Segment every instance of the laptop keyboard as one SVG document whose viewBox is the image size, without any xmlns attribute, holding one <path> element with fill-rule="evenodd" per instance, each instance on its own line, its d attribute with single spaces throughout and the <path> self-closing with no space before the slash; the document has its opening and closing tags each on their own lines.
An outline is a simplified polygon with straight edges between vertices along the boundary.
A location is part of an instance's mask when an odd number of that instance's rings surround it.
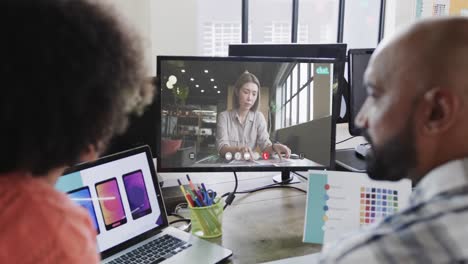
<svg viewBox="0 0 468 264">
<path fill-rule="evenodd" d="M 132 263 L 159 263 L 190 247 L 192 245 L 186 242 L 167 234 L 163 236 L 154 240 L 135 249 L 130 252 L 123 255 L 116 259 L 112 260 L 109 264 Z"/>
</svg>

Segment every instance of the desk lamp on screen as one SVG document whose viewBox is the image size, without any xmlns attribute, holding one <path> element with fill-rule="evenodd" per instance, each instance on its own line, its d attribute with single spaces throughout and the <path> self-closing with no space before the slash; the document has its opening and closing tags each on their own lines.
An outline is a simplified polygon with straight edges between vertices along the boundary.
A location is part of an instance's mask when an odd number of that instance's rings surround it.
<svg viewBox="0 0 468 264">
<path fill-rule="evenodd" d="M 249 57 L 204 57 L 158 56 L 157 65 L 159 79 L 157 99 L 159 107 L 157 120 L 161 121 L 158 133 L 157 156 L 159 172 L 202 172 L 225 171 L 281 171 L 281 182 L 289 181 L 291 171 L 334 167 L 335 133 L 334 89 L 338 85 L 335 81 L 337 60 L 318 58 L 271 58 Z M 266 151 L 274 142 L 290 147 L 292 154 L 289 158 L 280 157 L 275 153 Z M 261 87 L 249 80 L 250 86 L 239 86 L 246 73 L 255 76 Z M 251 153 L 243 152 L 242 147 L 250 147 Z"/>
<path fill-rule="evenodd" d="M 364 74 L 374 49 L 350 49 L 348 52 L 348 76 L 350 100 L 349 105 L 349 131 L 352 136 L 360 136 L 360 130 L 355 126 L 354 121 L 367 96 L 367 92 L 364 83 Z M 367 152 L 370 147 L 370 143 L 363 143 L 355 146 L 355 151 L 358 156 L 362 158 L 365 157 Z"/>
</svg>

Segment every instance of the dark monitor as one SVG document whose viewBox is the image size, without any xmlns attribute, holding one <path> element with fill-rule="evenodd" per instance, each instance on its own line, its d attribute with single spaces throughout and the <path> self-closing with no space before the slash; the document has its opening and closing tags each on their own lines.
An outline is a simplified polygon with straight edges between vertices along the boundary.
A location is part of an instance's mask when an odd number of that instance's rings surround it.
<svg viewBox="0 0 468 264">
<path fill-rule="evenodd" d="M 229 44 L 229 56 L 244 56 L 267 57 L 300 57 L 323 58 L 336 58 L 337 60 L 346 61 L 346 56 L 347 44 L 341 43 L 337 43 L 333 44 Z"/>
<path fill-rule="evenodd" d="M 358 128 L 354 125 L 354 120 L 363 104 L 367 96 L 367 92 L 363 82 L 364 80 L 364 73 L 367 67 L 369 61 L 374 49 L 350 49 L 348 52 L 348 79 L 350 96 L 349 105 L 349 131 L 352 136 L 359 136 L 360 132 Z"/>
<path fill-rule="evenodd" d="M 299 44 L 295 43 L 287 44 L 255 44 L 246 43 L 242 44 L 229 44 L 229 56 L 245 56 L 268 57 L 300 57 L 323 58 L 333 58 L 338 60 L 338 64 L 336 66 L 337 71 L 344 71 L 346 59 L 347 44 L 342 43 L 324 44 Z M 348 92 L 344 75 L 338 76 L 341 78 L 339 87 L 335 91 L 337 97 L 342 99 L 336 104 L 337 110 L 337 123 L 347 122 L 348 118 L 347 115 L 346 102 L 348 102 Z"/>
<path fill-rule="evenodd" d="M 159 172 L 245 171 L 280 171 L 285 172 L 318 168 L 334 168 L 335 137 L 334 108 L 336 97 L 332 90 L 338 85 L 336 75 L 341 74 L 336 71 L 337 59 L 311 58 L 212 57 L 158 56 L 157 63 L 159 80 L 157 101 L 159 105 L 157 120 L 161 120 L 158 132 L 157 157 Z M 290 159 L 280 158 L 276 154 L 264 155 L 263 149 L 270 144 L 277 142 L 288 146 L 293 154 Z M 237 91 L 235 85 L 241 75 L 245 77 L 246 72 L 257 77 L 260 83 L 260 90 L 255 84 L 248 89 L 243 86 Z M 225 146 L 249 146 L 253 152 L 249 157 L 233 153 L 220 154 Z M 255 112 L 254 105 L 259 103 Z"/>
</svg>

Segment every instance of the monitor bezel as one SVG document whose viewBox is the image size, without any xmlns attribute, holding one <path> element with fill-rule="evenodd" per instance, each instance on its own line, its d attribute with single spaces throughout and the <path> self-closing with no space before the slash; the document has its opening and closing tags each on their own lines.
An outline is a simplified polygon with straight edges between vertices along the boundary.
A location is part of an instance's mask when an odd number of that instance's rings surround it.
<svg viewBox="0 0 468 264">
<path fill-rule="evenodd" d="M 356 87 L 352 87 L 353 80 L 353 76 L 352 72 L 353 68 L 352 63 L 352 58 L 355 56 L 353 55 L 371 54 L 373 53 L 375 49 L 374 48 L 370 48 L 368 49 L 350 49 L 348 52 L 348 81 L 349 91 L 348 114 L 349 120 L 348 125 L 348 129 L 351 136 L 361 136 L 361 130 L 355 126 L 354 121 L 355 118 L 357 114 L 352 110 L 355 102 L 354 101 L 354 95 L 353 90 Z"/>
<path fill-rule="evenodd" d="M 308 166 L 286 167 L 283 166 L 273 167 L 235 166 L 231 167 L 179 167 L 175 168 L 167 167 L 162 167 L 161 152 L 161 139 L 162 141 L 161 124 L 162 120 L 161 101 L 162 78 L 158 78 L 157 91 L 155 98 L 156 116 L 159 121 L 159 129 L 157 129 L 157 143 L 156 148 L 157 166 L 158 172 L 170 173 L 183 172 L 230 172 L 234 171 L 243 172 L 268 171 L 280 171 L 284 172 L 295 171 L 306 171 L 312 169 L 335 169 L 335 148 L 336 126 L 336 119 L 338 114 L 335 106 L 339 98 L 336 98 L 341 94 L 339 90 L 340 85 L 338 84 L 337 91 L 332 93 L 332 115 L 331 130 L 330 163 L 326 166 Z M 161 76 L 161 62 L 165 60 L 195 60 L 218 61 L 231 61 L 254 62 L 288 62 L 321 63 L 332 63 L 336 64 L 344 61 L 343 60 L 334 58 L 322 58 L 300 57 L 256 57 L 250 56 L 246 57 L 238 56 L 214 57 L 204 56 L 157 56 L 157 76 Z M 338 75 L 341 73 L 336 73 L 334 68 L 334 75 Z"/>
</svg>

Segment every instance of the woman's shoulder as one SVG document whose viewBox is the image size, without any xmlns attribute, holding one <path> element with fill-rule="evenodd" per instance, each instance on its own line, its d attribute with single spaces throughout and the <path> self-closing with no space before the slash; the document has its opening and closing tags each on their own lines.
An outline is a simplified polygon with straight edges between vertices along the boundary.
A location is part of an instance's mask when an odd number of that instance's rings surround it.
<svg viewBox="0 0 468 264">
<path fill-rule="evenodd" d="M 221 117 L 225 118 L 230 117 L 234 114 L 234 110 L 225 110 L 218 114 L 219 117 Z"/>
<path fill-rule="evenodd" d="M 253 114 L 255 119 L 265 120 L 265 117 L 262 112 L 257 110 L 258 111 L 251 111 Z"/>
</svg>

